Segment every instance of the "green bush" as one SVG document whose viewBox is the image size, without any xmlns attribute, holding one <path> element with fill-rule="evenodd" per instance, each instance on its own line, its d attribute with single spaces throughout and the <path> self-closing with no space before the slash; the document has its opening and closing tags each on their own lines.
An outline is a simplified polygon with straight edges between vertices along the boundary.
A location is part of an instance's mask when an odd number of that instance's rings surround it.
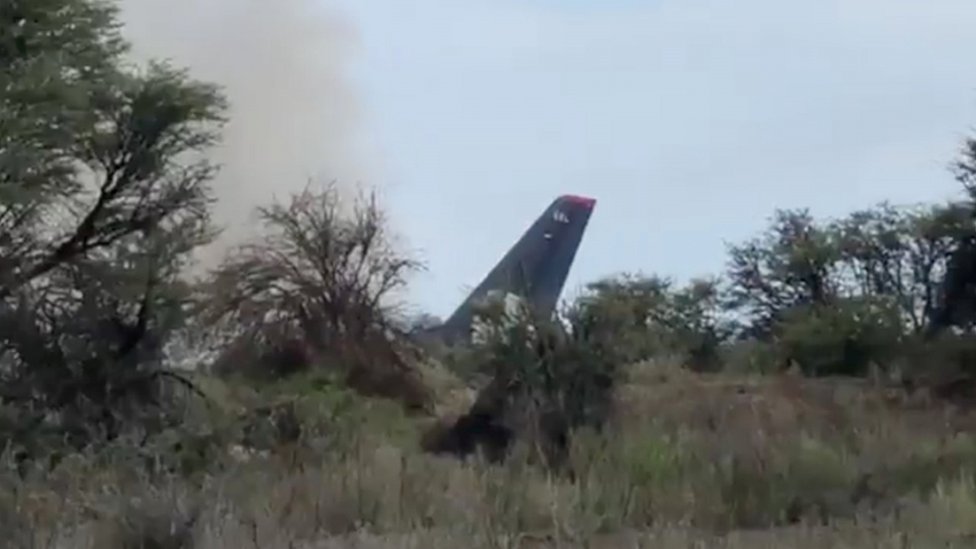
<svg viewBox="0 0 976 549">
<path fill-rule="evenodd" d="M 572 305 L 571 314 L 578 325 L 585 326 L 590 333 L 598 332 L 605 348 L 612 348 L 615 355 L 623 362 L 636 362 L 664 355 L 679 356 L 685 365 L 696 371 L 709 371 L 720 369 L 720 347 L 731 332 L 731 325 L 722 313 L 718 282 L 714 280 L 694 280 L 682 287 L 677 287 L 671 280 L 655 276 L 638 276 L 625 274 L 600 280 L 588 286 L 588 291 Z"/>
<path fill-rule="evenodd" d="M 837 304 L 798 307 L 788 312 L 774 327 L 774 339 L 778 357 L 782 366 L 789 366 L 795 364 L 806 374 L 815 376 L 834 375 L 864 376 L 872 366 L 885 367 L 897 353 L 903 338 L 902 324 L 897 311 L 881 300 L 846 300 Z"/>
<path fill-rule="evenodd" d="M 619 374 L 620 360 L 598 330 L 589 330 L 574 317 L 566 325 L 559 319 L 543 318 L 524 306 L 513 314 L 500 304 L 488 302 L 479 312 L 481 327 L 478 339 L 463 355 L 470 363 L 463 368 L 485 376 L 489 379 L 466 417 L 480 422 L 485 420 L 527 440 L 542 452 L 543 461 L 551 465 L 566 462 L 570 433 L 582 427 L 602 428 L 609 415 L 613 390 Z"/>
<path fill-rule="evenodd" d="M 900 362 L 904 369 L 903 374 L 906 378 L 918 380 L 924 379 L 933 384 L 949 383 L 961 379 L 970 378 L 976 374 L 976 338 L 971 334 L 945 332 L 934 337 L 928 338 L 914 337 L 908 340 L 904 346 Z"/>
</svg>

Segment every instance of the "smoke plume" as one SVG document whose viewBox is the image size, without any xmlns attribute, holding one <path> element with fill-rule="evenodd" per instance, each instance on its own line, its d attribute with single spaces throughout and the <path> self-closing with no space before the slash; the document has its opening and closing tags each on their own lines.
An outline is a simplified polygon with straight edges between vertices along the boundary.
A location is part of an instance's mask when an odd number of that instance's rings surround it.
<svg viewBox="0 0 976 549">
<path fill-rule="evenodd" d="M 136 60 L 167 59 L 190 70 L 193 77 L 222 85 L 232 106 L 222 145 L 213 156 L 223 166 L 215 185 L 218 202 L 215 208 L 216 221 L 226 229 L 220 243 L 203 258 L 207 265 L 220 258 L 219 251 L 251 234 L 254 208 L 304 187 L 311 180 L 337 181 L 345 188 L 369 181 L 359 128 L 359 104 L 345 74 L 356 45 L 356 35 L 348 25 L 321 0 L 123 0 L 119 3 L 126 37 L 132 44 Z"/>
</svg>

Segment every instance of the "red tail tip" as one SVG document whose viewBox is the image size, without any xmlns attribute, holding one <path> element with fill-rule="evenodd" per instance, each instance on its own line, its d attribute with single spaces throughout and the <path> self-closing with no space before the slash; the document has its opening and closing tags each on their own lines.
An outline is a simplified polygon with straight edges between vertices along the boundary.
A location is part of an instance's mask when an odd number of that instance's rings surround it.
<svg viewBox="0 0 976 549">
<path fill-rule="evenodd" d="M 579 204 L 592 208 L 596 204 L 596 199 L 594 198 L 577 195 L 563 195 L 563 200 L 574 203 Z"/>
</svg>

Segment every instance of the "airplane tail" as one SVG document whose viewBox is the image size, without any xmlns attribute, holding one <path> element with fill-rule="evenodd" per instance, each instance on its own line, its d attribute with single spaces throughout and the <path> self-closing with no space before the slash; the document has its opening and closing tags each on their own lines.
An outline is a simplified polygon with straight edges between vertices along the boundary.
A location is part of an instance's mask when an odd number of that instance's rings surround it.
<svg viewBox="0 0 976 549">
<path fill-rule="evenodd" d="M 571 195 L 562 195 L 552 202 L 455 311 L 443 324 L 435 329 L 439 337 L 448 343 L 470 337 L 476 306 L 492 294 L 513 295 L 521 299 L 539 314 L 551 315 L 557 304 L 596 202 L 593 198 Z"/>
</svg>

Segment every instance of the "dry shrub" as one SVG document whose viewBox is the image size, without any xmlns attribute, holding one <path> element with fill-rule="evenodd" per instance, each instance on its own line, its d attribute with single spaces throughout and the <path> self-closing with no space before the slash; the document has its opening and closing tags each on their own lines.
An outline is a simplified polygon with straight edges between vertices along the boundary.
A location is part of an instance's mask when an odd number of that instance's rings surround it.
<svg viewBox="0 0 976 549">
<path fill-rule="evenodd" d="M 400 333 L 394 296 L 420 264 L 396 251 L 375 195 L 361 196 L 351 207 L 341 201 L 338 189 L 332 184 L 317 193 L 308 188 L 292 197 L 288 204 L 276 204 L 258 211 L 265 228 L 265 238 L 244 246 L 231 255 L 215 273 L 210 283 L 211 303 L 208 318 L 220 324 L 233 342 L 214 366 L 221 373 L 233 372 L 260 379 L 277 379 L 311 367 L 324 368 L 340 374 L 348 384 L 365 394 L 396 398 L 412 409 L 428 409 L 431 397 L 415 367 L 418 354 Z"/>
<path fill-rule="evenodd" d="M 710 432 L 694 429 L 671 433 L 648 418 L 619 433 L 580 432 L 572 441 L 570 454 L 576 478 L 554 477 L 531 465 L 530 449 L 520 440 L 505 462 L 494 466 L 478 459 L 461 462 L 420 453 L 389 443 L 395 438 L 381 430 L 390 420 L 377 408 L 365 416 L 351 412 L 349 421 L 362 427 L 340 445 L 292 459 L 272 453 L 214 473 L 200 485 L 146 478 L 124 462 L 101 474 L 76 460 L 73 474 L 35 480 L 18 491 L 18 499 L 30 491 L 56 493 L 71 507 L 79 502 L 98 511 L 93 527 L 82 529 L 64 547 L 123 547 L 108 541 L 124 539 L 159 540 L 180 548 L 179 528 L 171 535 L 168 526 L 196 516 L 192 534 L 193 547 L 559 547 L 616 547 L 620 544 L 677 547 L 706 543 L 719 548 L 769 547 L 878 546 L 903 537 L 907 542 L 959 546 L 972 531 L 972 510 L 976 495 L 969 477 L 943 468 L 932 487 L 884 495 L 887 501 L 909 499 L 895 507 L 853 505 L 847 497 L 866 468 L 855 453 L 810 436 L 769 440 L 762 458 L 716 459 L 708 453 Z M 46 514 L 47 528 L 73 513 Z M 904 456 L 887 456 L 895 466 Z M 933 464 L 943 454 L 930 453 Z"/>
<path fill-rule="evenodd" d="M 598 469 L 597 477 L 605 483 L 615 475 L 626 475 L 619 483 L 633 492 L 628 509 L 632 522 L 664 517 L 711 528 L 771 527 L 801 521 L 828 522 L 868 513 L 886 516 L 902 506 L 906 498 L 925 498 L 939 485 L 976 469 L 976 446 L 972 437 L 958 432 L 972 425 L 973 417 L 936 403 L 916 401 L 870 383 L 845 380 L 810 380 L 789 375 L 770 377 L 701 376 L 667 364 L 643 364 L 618 395 L 613 431 L 618 441 L 600 452 L 612 465 Z"/>
<path fill-rule="evenodd" d="M 185 524 L 195 515 L 191 536 L 194 547 L 614 547 L 620 544 L 681 547 L 695 544 L 729 548 L 766 547 L 880 546 L 903 537 L 907 543 L 959 547 L 971 532 L 972 471 L 976 471 L 975 439 L 954 434 L 941 409 L 917 404 L 909 409 L 865 384 L 846 384 L 833 380 L 737 378 L 697 374 L 662 364 L 643 364 L 633 371 L 605 430 L 578 429 L 569 442 L 568 466 L 573 475 L 555 475 L 535 465 L 530 439 L 516 439 L 504 460 L 492 464 L 476 456 L 463 462 L 417 451 L 420 422 L 386 399 L 368 399 L 302 375 L 279 383 L 249 406 L 252 420 L 270 429 L 265 452 L 251 452 L 239 461 L 216 455 L 203 476 L 147 475 L 139 451 L 121 449 L 114 457 L 70 457 L 49 476 L 39 474 L 17 484 L 12 508 L 35 510 L 18 514 L 31 531 L 53 530 L 66 547 L 118 546 L 102 540 L 135 539 L 180 543 L 179 527 L 170 535 L 169 524 Z M 278 439 L 280 420 L 295 421 L 302 427 L 298 442 Z M 89 524 L 75 529 L 75 519 Z"/>
<path fill-rule="evenodd" d="M 143 493 L 118 494 L 102 513 L 91 533 L 94 545 L 122 549 L 191 549 L 196 546 L 194 542 L 196 525 L 201 515 L 196 493 L 187 491 L 184 486 L 172 485 L 159 487 L 143 485 L 137 488 Z"/>
</svg>

